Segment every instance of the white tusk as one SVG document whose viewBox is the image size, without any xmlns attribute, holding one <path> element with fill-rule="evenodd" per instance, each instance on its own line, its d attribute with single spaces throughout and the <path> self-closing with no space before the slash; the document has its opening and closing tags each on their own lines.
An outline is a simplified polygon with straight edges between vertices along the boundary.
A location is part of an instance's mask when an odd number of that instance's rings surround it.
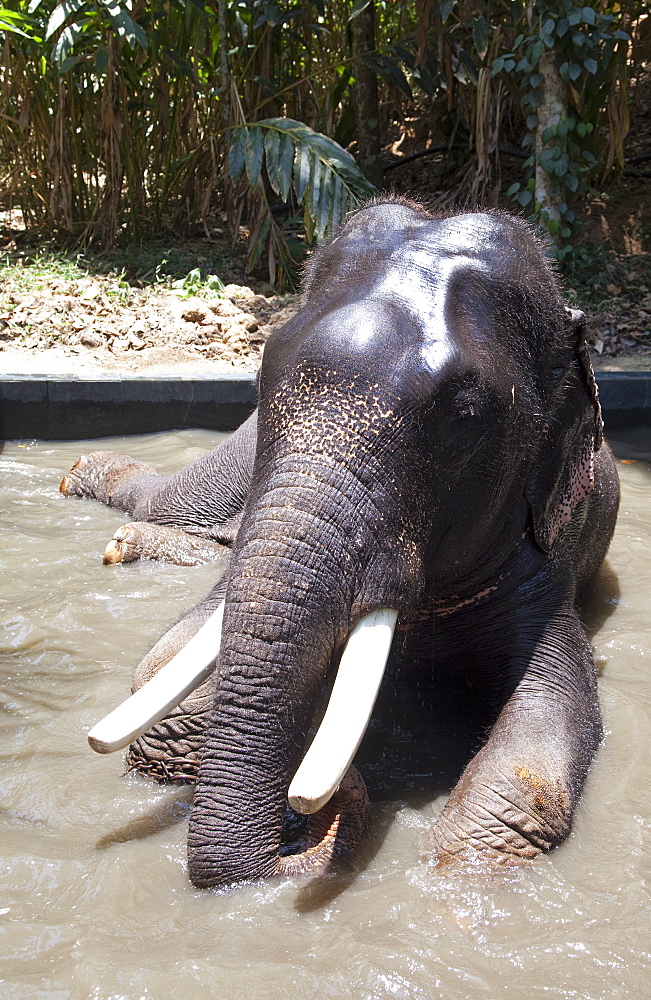
<svg viewBox="0 0 651 1000">
<path fill-rule="evenodd" d="M 322 808 L 333 795 L 350 765 L 366 731 L 382 680 L 398 615 L 396 610 L 385 608 L 370 614 L 358 622 L 351 632 L 342 656 L 326 712 L 319 728 L 289 788 L 288 797 L 290 806 L 299 813 L 311 814 Z"/>
<path fill-rule="evenodd" d="M 223 601 L 185 646 L 157 673 L 130 697 L 94 726 L 88 735 L 88 741 L 92 749 L 101 754 L 111 753 L 126 746 L 140 736 L 163 718 L 211 674 L 220 648 L 224 606 Z"/>
</svg>

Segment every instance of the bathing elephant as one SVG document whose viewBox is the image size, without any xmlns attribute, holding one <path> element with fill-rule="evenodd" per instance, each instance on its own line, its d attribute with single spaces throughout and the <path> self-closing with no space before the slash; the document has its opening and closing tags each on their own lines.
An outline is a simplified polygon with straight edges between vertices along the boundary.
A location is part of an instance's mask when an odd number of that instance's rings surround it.
<svg viewBox="0 0 651 1000">
<path fill-rule="evenodd" d="M 594 661 L 574 598 L 596 572 L 611 540 L 619 499 L 616 469 L 603 437 L 597 391 L 586 348 L 584 314 L 565 308 L 554 269 L 526 222 L 497 212 L 434 216 L 416 204 L 397 199 L 373 202 L 358 210 L 309 263 L 299 312 L 266 346 L 260 372 L 258 410 L 224 445 L 167 480 L 135 460 L 104 451 L 83 457 L 64 479 L 61 492 L 92 497 L 128 511 L 139 523 L 120 531 L 107 550 L 109 562 L 149 555 L 201 561 L 230 545 L 227 569 L 211 593 L 166 633 L 136 671 L 134 701 L 166 676 L 171 686 L 130 730 L 129 764 L 162 779 L 196 781 L 189 830 L 189 873 L 196 886 L 218 886 L 285 873 L 320 871 L 360 840 L 367 800 L 363 780 L 351 763 L 370 714 L 384 664 L 389 673 L 408 660 L 428 672 L 482 682 L 494 708 L 494 722 L 485 743 L 468 764 L 430 833 L 435 858 L 524 862 L 564 840 L 601 732 Z M 311 817 L 298 842 L 283 845 L 288 796 L 294 809 Z M 319 698 L 340 667 L 321 727 L 307 750 Z M 101 724 L 90 740 L 102 751 L 118 743 Z"/>
</svg>

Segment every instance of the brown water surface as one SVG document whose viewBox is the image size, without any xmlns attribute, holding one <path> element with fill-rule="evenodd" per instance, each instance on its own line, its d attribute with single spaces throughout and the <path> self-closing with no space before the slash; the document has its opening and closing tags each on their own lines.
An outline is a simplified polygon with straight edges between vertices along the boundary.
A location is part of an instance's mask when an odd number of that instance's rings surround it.
<svg viewBox="0 0 651 1000">
<path fill-rule="evenodd" d="M 320 882 L 286 881 L 251 885 L 223 894 L 193 890 L 186 877 L 185 842 L 191 789 L 158 787 L 137 776 L 123 777 L 121 754 L 101 758 L 89 751 L 85 735 L 90 727 L 128 694 L 132 666 L 176 616 L 210 589 L 217 567 L 183 568 L 146 563 L 103 568 L 100 553 L 124 516 L 91 502 L 66 500 L 57 493 L 58 480 L 82 450 L 98 447 L 127 451 L 171 471 L 213 444 L 215 435 L 200 431 L 78 443 L 8 443 L 0 457 L 2 471 L 0 565 L 4 634 L 0 642 L 1 754 L 0 997 L 4 1000 L 182 1000 L 308 997 L 358 1000 L 569 997 L 584 1000 L 651 997 L 651 788 L 649 758 L 651 739 L 650 497 L 651 428 L 616 440 L 618 454 L 641 460 L 620 466 L 624 492 L 616 539 L 585 614 L 594 634 L 606 734 L 567 843 L 527 869 L 489 877 L 470 871 L 442 875 L 429 870 L 422 849 L 424 833 L 445 800 L 446 755 L 457 732 L 449 714 L 446 735 L 433 753 L 417 748 L 412 734 L 432 723 L 403 714 L 378 719 L 363 751 L 374 801 L 365 847 L 338 874 Z"/>
</svg>

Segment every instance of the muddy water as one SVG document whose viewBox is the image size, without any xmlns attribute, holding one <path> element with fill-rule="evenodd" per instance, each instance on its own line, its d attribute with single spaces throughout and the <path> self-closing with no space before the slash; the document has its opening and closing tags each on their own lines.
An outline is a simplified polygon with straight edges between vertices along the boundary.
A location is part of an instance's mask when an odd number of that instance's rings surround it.
<svg viewBox="0 0 651 1000">
<path fill-rule="evenodd" d="M 471 872 L 441 875 L 429 872 L 422 851 L 424 832 L 445 800 L 444 765 L 415 750 L 404 720 L 378 723 L 367 750 L 369 784 L 376 790 L 368 839 L 355 861 L 324 882 L 257 884 L 224 894 L 194 891 L 187 879 L 184 850 L 190 790 L 156 787 L 135 776 L 123 777 L 120 755 L 99 758 L 88 749 L 84 735 L 92 724 L 126 695 L 132 665 L 178 613 L 209 589 L 216 567 L 180 568 L 147 563 L 103 568 L 100 553 L 122 517 L 98 505 L 59 497 L 57 481 L 86 444 L 9 443 L 0 457 L 2 475 L 0 569 L 4 632 L 0 641 L 1 737 L 0 997 L 4 1000 L 109 1000 L 235 998 L 439 998 L 648 998 L 651 994 L 651 788 L 648 769 L 651 742 L 650 497 L 651 429 L 616 442 L 620 454 L 641 460 L 620 466 L 625 493 L 615 544 L 586 614 L 593 628 L 606 732 L 568 843 L 526 870 L 488 878 Z M 190 460 L 213 440 L 202 431 L 100 442 L 172 469 Z"/>
</svg>

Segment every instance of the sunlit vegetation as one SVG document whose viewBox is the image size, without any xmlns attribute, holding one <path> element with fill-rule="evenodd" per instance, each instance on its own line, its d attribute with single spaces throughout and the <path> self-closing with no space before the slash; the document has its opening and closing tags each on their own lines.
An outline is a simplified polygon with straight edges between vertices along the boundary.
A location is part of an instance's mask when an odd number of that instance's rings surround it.
<svg viewBox="0 0 651 1000">
<path fill-rule="evenodd" d="M 467 148 L 467 168 L 450 183 L 450 198 L 492 204 L 508 199 L 540 222 L 557 244 L 560 257 L 571 249 L 577 198 L 597 179 L 622 169 L 628 121 L 628 85 L 637 68 L 633 54 L 647 20 L 647 3 L 553 0 L 540 3 L 433 0 L 399 3 L 388 0 L 162 0 L 149 4 L 128 0 L 7 0 L 0 13 L 3 38 L 0 72 L 0 198 L 22 210 L 27 226 L 63 234 L 73 244 L 107 248 L 123 237 L 132 240 L 208 229 L 216 211 L 224 213 L 232 234 L 247 233 L 250 266 L 267 263 L 272 283 L 292 284 L 304 246 L 327 235 L 355 202 L 380 185 L 387 124 L 420 109 L 447 143 Z M 501 154 L 505 145 L 521 151 L 517 178 L 502 179 Z"/>
</svg>

